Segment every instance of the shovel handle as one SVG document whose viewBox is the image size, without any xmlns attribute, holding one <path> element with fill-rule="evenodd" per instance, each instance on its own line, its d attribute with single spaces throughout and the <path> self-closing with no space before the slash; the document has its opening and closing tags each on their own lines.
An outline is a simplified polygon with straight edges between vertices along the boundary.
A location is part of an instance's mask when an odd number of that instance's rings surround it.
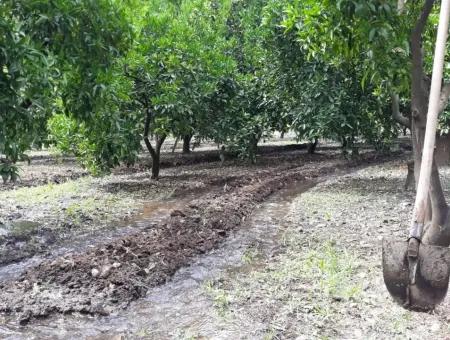
<svg viewBox="0 0 450 340">
<path fill-rule="evenodd" d="M 442 0 L 440 14 L 436 43 L 430 94 L 426 125 L 426 129 L 424 141 L 419 180 L 410 231 L 410 237 L 421 241 L 426 215 L 432 166 L 437 126 L 439 110 L 439 105 L 444 64 L 445 50 L 448 32 L 450 12 L 450 0 Z"/>
</svg>

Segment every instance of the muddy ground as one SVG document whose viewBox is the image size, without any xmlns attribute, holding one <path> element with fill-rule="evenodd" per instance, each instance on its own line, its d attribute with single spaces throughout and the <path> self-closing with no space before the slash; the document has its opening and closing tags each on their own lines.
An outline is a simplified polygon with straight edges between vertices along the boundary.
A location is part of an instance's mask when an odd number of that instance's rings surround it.
<svg viewBox="0 0 450 340">
<path fill-rule="evenodd" d="M 224 167 L 220 167 L 218 151 L 211 148 L 186 155 L 168 152 L 163 154 L 161 178 L 158 182 L 150 179 L 150 161 L 147 155 L 143 154 L 136 166 L 115 168 L 112 174 L 97 178 L 90 176 L 77 165 L 74 158 L 57 156 L 53 153 L 48 151 L 35 152 L 31 154 L 31 164 L 21 163 L 21 180 L 14 184 L 0 185 L 0 265 L 16 262 L 38 254 L 45 256 L 52 252 L 67 240 L 80 236 L 86 239 L 102 235 L 103 231 L 134 224 L 136 214 L 149 212 L 153 214 L 156 206 L 197 198 L 207 192 L 220 189 L 227 183 L 248 179 L 267 168 L 277 171 L 311 161 L 337 157 L 336 150 L 325 149 L 323 154 L 312 157 L 305 154 L 305 145 L 288 143 L 284 145 L 263 145 L 260 150 L 261 155 L 256 166 L 249 166 L 229 155 Z"/>
<path fill-rule="evenodd" d="M 261 156 L 257 166 L 245 166 L 241 162 L 231 161 L 224 167 L 218 167 L 218 163 L 208 165 L 204 163 L 169 169 L 162 173 L 162 180 L 158 182 L 150 181 L 146 172 L 120 169 L 110 176 L 102 179 L 84 178 L 44 187 L 22 188 L 2 193 L 9 204 L 3 211 L 25 208 L 24 213 L 34 210 L 45 213 L 35 219 L 58 226 L 53 230 L 64 227 L 48 220 L 62 212 L 63 221 L 67 220 L 66 210 L 57 205 L 65 204 L 67 199 L 75 199 L 80 214 L 95 210 L 93 217 L 78 221 L 80 228 L 89 221 L 98 229 L 101 222 L 95 219 L 98 211 L 107 216 L 106 224 L 113 219 L 102 209 L 106 206 L 105 199 L 109 193 L 114 193 L 113 208 L 118 215 L 123 215 L 122 207 L 134 207 L 138 210 L 139 204 L 149 196 L 161 200 L 160 192 L 181 196 L 194 193 L 200 195 L 184 207 L 172 211 L 165 221 L 150 223 L 136 232 L 99 245 L 93 245 L 88 249 L 45 261 L 29 269 L 15 281 L 0 283 L 0 311 L 18 316 L 18 320 L 24 323 L 34 318 L 56 313 L 69 313 L 76 312 L 105 315 L 125 307 L 132 301 L 145 295 L 150 288 L 166 282 L 178 268 L 188 264 L 194 256 L 205 253 L 212 249 L 234 229 L 240 226 L 257 204 L 265 199 L 273 192 L 294 181 L 330 173 L 338 169 L 379 159 L 370 153 L 364 155 L 356 162 L 350 162 L 342 158 L 336 150 L 326 151 L 317 155 L 306 155 L 302 147 L 282 152 L 270 151 Z M 22 236 L 25 240 L 18 247 L 18 254 L 33 255 L 33 251 L 27 252 L 27 239 L 19 233 L 4 236 L 3 245 L 11 245 Z M 91 210 L 80 203 L 84 199 L 91 200 L 97 193 L 100 203 Z M 39 235 L 45 228 L 27 225 L 27 235 Z M 14 205 L 15 200 L 20 200 L 21 206 Z"/>
<path fill-rule="evenodd" d="M 280 223 L 283 230 L 279 240 L 279 248 L 274 252 L 262 254 L 263 259 L 255 260 L 253 269 L 226 273 L 209 282 L 208 291 L 217 315 L 210 322 L 215 329 L 221 329 L 213 337 L 221 338 L 290 339 L 450 339 L 450 298 L 429 314 L 407 311 L 393 302 L 384 286 L 381 268 L 381 241 L 383 237 L 406 239 L 414 195 L 411 191 L 404 191 L 403 186 L 406 170 L 403 163 L 390 162 L 326 181 L 296 198 L 291 205 L 290 212 Z M 441 169 L 447 198 L 450 196 L 450 169 Z M 201 328 L 186 328 L 184 332 L 195 336 L 207 335 Z"/>
<path fill-rule="evenodd" d="M 47 338 L 72 339 L 330 339 L 450 339 L 449 297 L 433 313 L 418 313 L 405 310 L 394 303 L 384 287 L 381 270 L 381 237 L 405 238 L 415 192 L 402 190 L 407 168 L 402 159 L 362 168 L 340 171 L 314 179 L 291 184 L 257 208 L 242 224 L 236 233 L 231 232 L 222 246 L 192 259 L 192 264 L 179 270 L 169 282 L 149 290 L 146 296 L 131 304 L 127 310 L 115 312 L 110 316 L 94 317 L 77 314 L 33 321 L 26 327 L 5 327 L 0 324 L 0 334 L 7 339 L 38 339 Z M 441 169 L 446 196 L 450 196 L 450 168 Z M 318 168 L 317 164 L 311 164 L 305 169 Z"/>
</svg>

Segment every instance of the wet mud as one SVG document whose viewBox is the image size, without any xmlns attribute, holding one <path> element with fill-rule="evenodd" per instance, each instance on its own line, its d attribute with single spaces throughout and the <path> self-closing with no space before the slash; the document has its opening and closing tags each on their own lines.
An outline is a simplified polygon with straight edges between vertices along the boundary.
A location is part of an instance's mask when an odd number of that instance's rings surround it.
<svg viewBox="0 0 450 340">
<path fill-rule="evenodd" d="M 69 339 L 123 339 L 146 338 L 156 339 L 181 338 L 199 335 L 215 338 L 228 338 L 235 335 L 221 329 L 215 316 L 215 307 L 208 293 L 210 283 L 224 273 L 234 275 L 251 270 L 258 266 L 261 258 L 269 258 L 278 252 L 279 245 L 283 230 L 287 227 L 285 218 L 289 211 L 291 203 L 298 196 L 316 185 L 319 179 L 296 181 L 285 187 L 258 207 L 240 229 L 230 235 L 222 246 L 206 254 L 197 256 L 190 265 L 179 269 L 168 283 L 154 288 L 143 298 L 134 302 L 125 310 L 102 317 L 78 314 L 72 315 L 58 315 L 45 319 L 39 319 L 28 325 L 22 326 L 11 323 L 3 327 L 0 324 L 0 336 L 9 339 L 38 339 L 51 337 Z"/>
<path fill-rule="evenodd" d="M 15 280 L 0 283 L 0 310 L 23 325 L 31 319 L 45 317 L 57 313 L 65 314 L 77 312 L 94 315 L 107 315 L 127 307 L 131 302 L 143 297 L 148 293 L 149 289 L 167 282 L 179 268 L 190 264 L 192 259 L 213 249 L 242 224 L 255 208 L 260 203 L 273 193 L 296 181 L 307 180 L 331 173 L 337 170 L 367 163 L 371 161 L 381 161 L 368 153 L 358 162 L 349 162 L 345 160 L 324 161 L 316 164 L 312 163 L 298 167 L 290 167 L 282 172 L 272 169 L 259 171 L 257 176 L 228 182 L 219 192 L 214 191 L 194 200 L 182 208 L 172 210 L 169 217 L 159 223 L 149 223 L 137 233 L 117 238 L 86 250 L 80 253 L 68 254 L 52 260 L 44 261 L 29 269 Z"/>
</svg>

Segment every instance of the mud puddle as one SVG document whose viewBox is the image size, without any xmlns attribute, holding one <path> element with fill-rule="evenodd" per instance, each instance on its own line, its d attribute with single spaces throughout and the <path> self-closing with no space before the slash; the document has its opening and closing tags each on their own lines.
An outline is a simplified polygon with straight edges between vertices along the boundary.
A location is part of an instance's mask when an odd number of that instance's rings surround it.
<svg viewBox="0 0 450 340">
<path fill-rule="evenodd" d="M 190 195 L 185 197 L 164 200 L 150 201 L 144 203 L 140 213 L 128 219 L 116 222 L 109 226 L 108 230 L 97 230 L 83 233 L 70 237 L 70 239 L 53 245 L 49 245 L 49 249 L 43 254 L 39 254 L 16 263 L 0 266 L 0 281 L 7 281 L 16 278 L 27 269 L 37 265 L 43 261 L 72 253 L 80 253 L 99 244 L 111 241 L 116 238 L 151 228 L 168 217 L 171 211 L 181 208 L 196 197 Z"/>
<path fill-rule="evenodd" d="M 145 338 L 156 339 L 200 337 L 228 338 L 232 335 L 221 330 L 220 321 L 217 315 L 213 300 L 208 292 L 208 284 L 222 273 L 232 275 L 236 272 L 249 270 L 258 265 L 257 257 L 266 257 L 276 253 L 280 238 L 291 203 L 295 198 L 315 185 L 317 181 L 308 180 L 295 183 L 275 194 L 259 207 L 242 227 L 227 239 L 221 247 L 197 258 L 191 266 L 180 269 L 167 284 L 151 289 L 145 298 L 133 302 L 127 309 L 106 317 L 95 317 L 78 314 L 54 316 L 47 319 L 37 320 L 24 327 L 0 322 L 0 339 L 40 339 L 44 338 L 67 339 L 81 339 L 90 338 L 94 339 L 131 338 Z"/>
</svg>

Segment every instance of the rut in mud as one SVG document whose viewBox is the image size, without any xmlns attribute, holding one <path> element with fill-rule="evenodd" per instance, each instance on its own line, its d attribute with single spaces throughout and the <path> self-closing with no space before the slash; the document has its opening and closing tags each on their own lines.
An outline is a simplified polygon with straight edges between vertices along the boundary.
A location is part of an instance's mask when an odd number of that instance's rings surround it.
<svg viewBox="0 0 450 340">
<path fill-rule="evenodd" d="M 2 312 L 18 314 L 21 322 L 25 322 L 32 318 L 46 316 L 53 313 L 62 313 L 77 312 L 105 315 L 119 308 L 124 308 L 132 301 L 145 295 L 149 288 L 163 283 L 172 276 L 177 269 L 188 264 L 194 256 L 211 250 L 246 218 L 257 204 L 288 183 L 310 177 L 316 177 L 350 165 L 347 161 L 341 160 L 308 165 L 284 171 L 278 175 L 272 170 L 262 171 L 259 176 L 246 183 L 238 182 L 236 186 L 225 186 L 222 193 L 213 193 L 192 202 L 186 208 L 173 211 L 167 221 L 159 225 L 149 225 L 148 229 L 133 235 L 127 236 L 97 247 L 83 254 L 66 256 L 52 261 L 45 262 L 27 271 L 15 282 L 1 283 L 0 308 Z M 365 161 L 370 160 L 371 156 L 367 155 Z"/>
</svg>

